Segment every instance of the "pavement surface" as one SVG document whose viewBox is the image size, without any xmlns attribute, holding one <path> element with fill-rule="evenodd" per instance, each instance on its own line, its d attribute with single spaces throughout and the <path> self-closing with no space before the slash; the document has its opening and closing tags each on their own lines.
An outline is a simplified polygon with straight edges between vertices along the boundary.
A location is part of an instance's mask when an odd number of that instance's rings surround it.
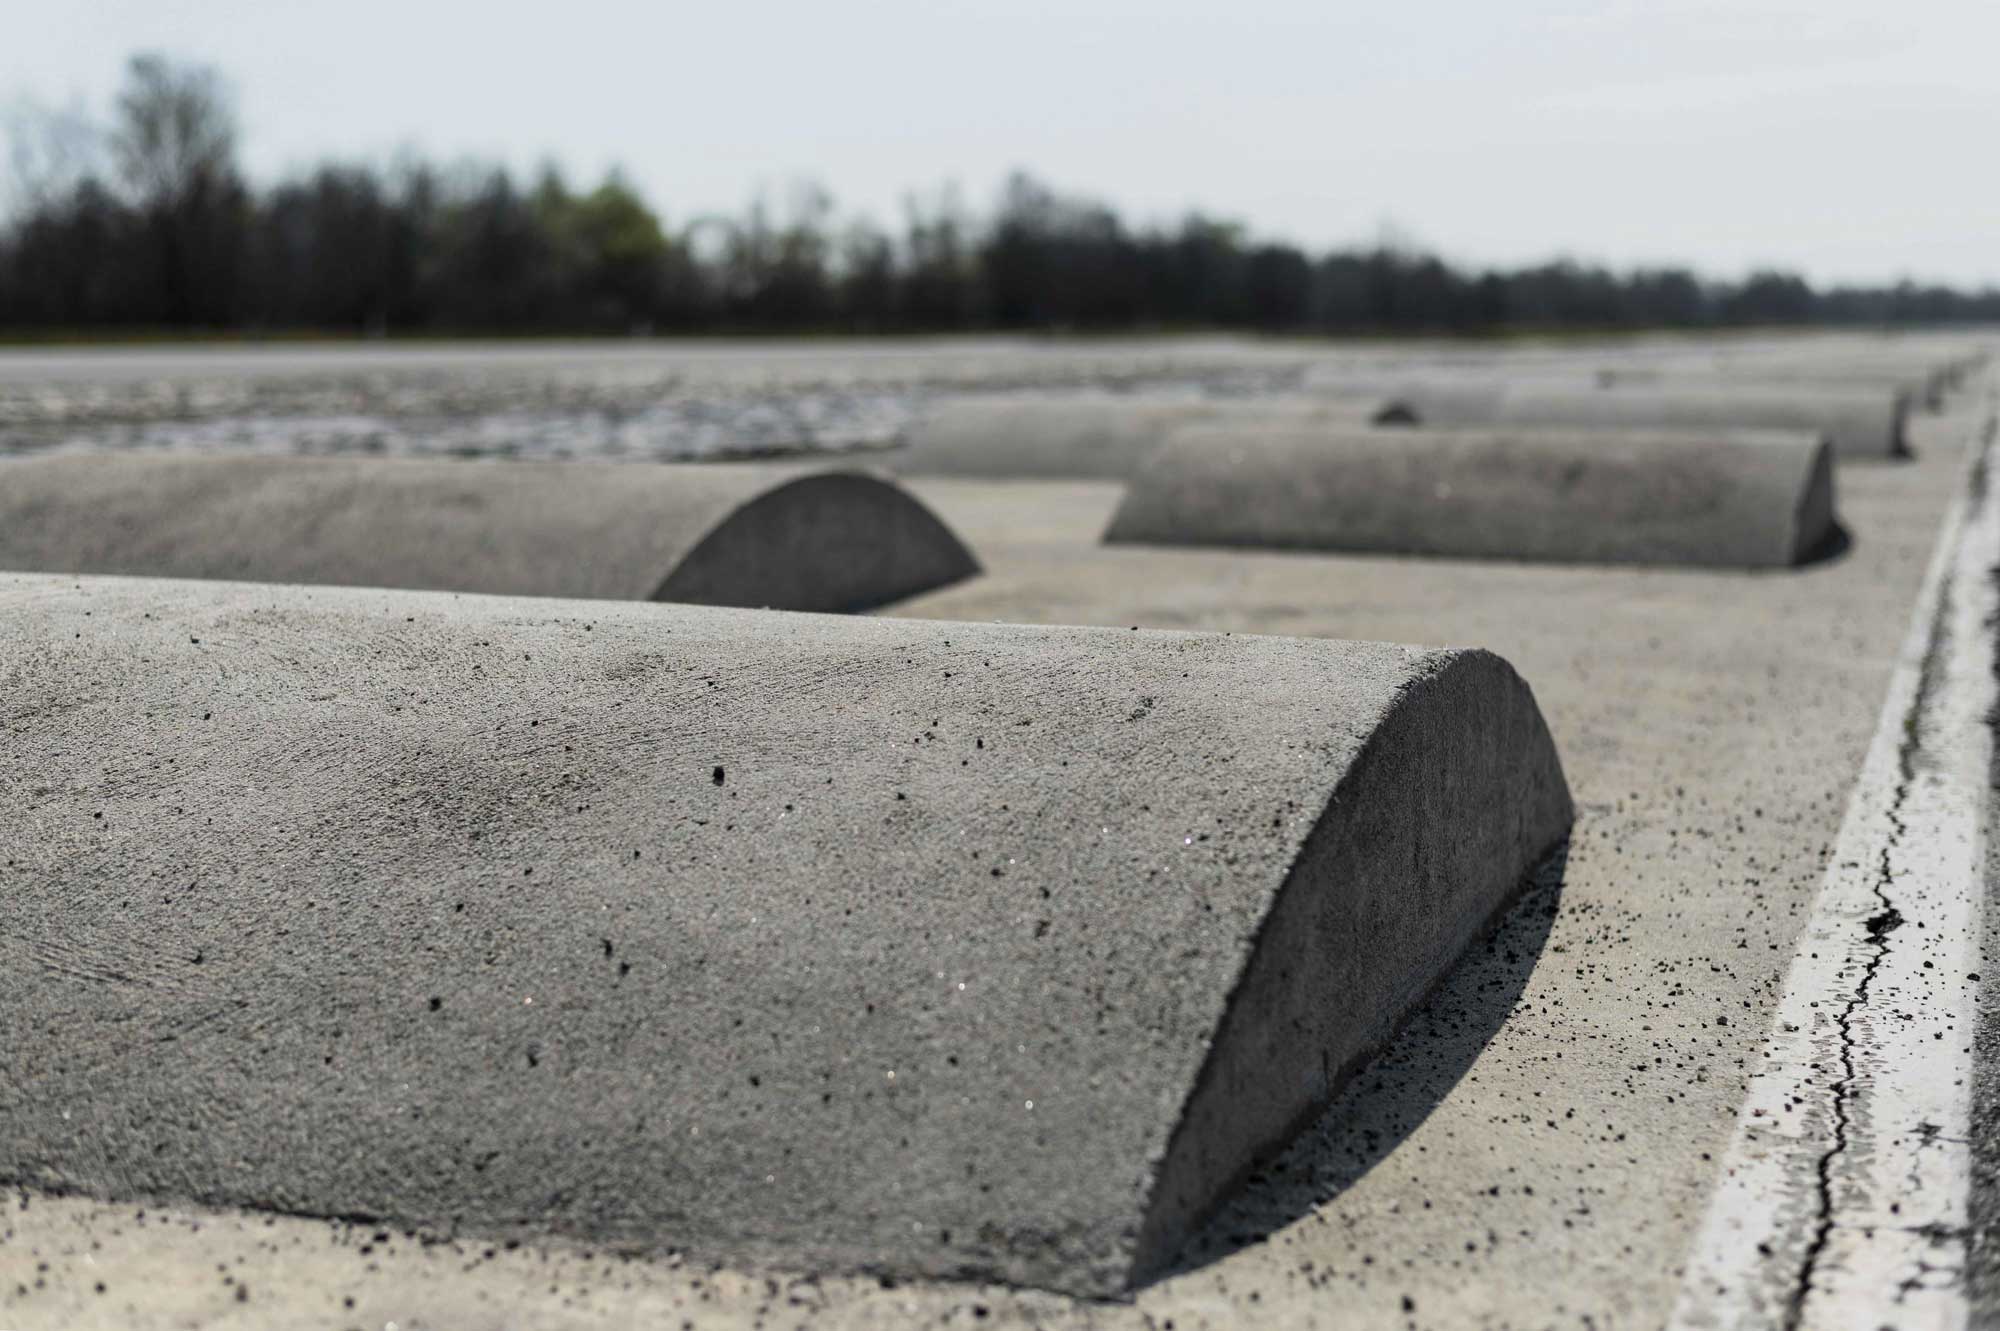
<svg viewBox="0 0 2000 1331">
<path fill-rule="evenodd" d="M 1404 342 L 1359 344 L 1184 338 L 1116 339 L 914 339 L 714 342 L 474 343 L 100 347 L 0 351 L 0 452 L 106 451 L 344 454 L 645 461 L 876 449 L 890 445 L 940 399 L 999 391 L 1091 397 L 1110 389 L 1255 399 L 1317 383 L 1361 387 L 1444 371 L 1593 383 L 1610 365 L 1633 374 L 1699 357 L 1704 372 L 1902 355 L 1933 363 L 1974 341 L 1966 337 L 1882 340 L 1825 335 L 1774 339 L 1661 336 L 1608 343 L 1522 342 L 1500 356 L 1476 344 Z"/>
<path fill-rule="evenodd" d="M 884 462 L 903 474 L 1007 479 L 1128 480 L 1140 472 L 1170 434 L 1194 424 L 1254 432 L 1279 423 L 1328 429 L 1368 427 L 1387 404 L 1364 398 L 1324 398 L 1305 395 L 1221 398 L 1187 392 L 1015 394 L 957 397 L 939 402 L 913 420 Z"/>
<path fill-rule="evenodd" d="M 866 449 L 886 446 L 935 397 L 1000 389 L 1095 391 L 1108 388 L 1263 393 L 1292 384 L 1314 353 L 1294 346 L 1215 340 L 884 339 L 879 342 L 645 342 L 95 348 L 0 353 L 0 451 L 250 452 L 648 461 Z"/>
<path fill-rule="evenodd" d="M 1817 909 L 1898 677 L 1927 572 L 1993 405 L 1984 381 L 1912 423 L 1913 461 L 1840 467 L 1837 503 L 1853 544 L 1839 556 L 1795 570 L 1740 573 L 1111 547 L 1096 543 L 1121 494 L 1116 484 L 915 481 L 910 484 L 980 556 L 986 575 L 894 608 L 897 616 L 1255 632 L 1492 648 L 1529 680 L 1555 737 L 1579 811 L 1570 853 L 1278 1162 L 1258 1175 L 1165 1276 L 1120 1303 L 976 1285 L 721 1267 L 680 1254 L 529 1245 L 264 1213 L 97 1201 L 19 1188 L 0 1228 L 0 1326 L 19 1327 L 317 1326 L 375 1328 L 877 1326 L 1661 1326 L 1676 1309 L 1806 930 Z M 1992 1309 L 1993 1189 L 1971 1188 L 1968 1285 L 1981 1311 Z M 1988 1059 L 1970 1114 L 1993 1114 Z M 1982 1141 L 1966 1147 L 1988 1179 L 1996 1169 Z M 1977 989 L 1991 1031 L 1992 986 Z"/>
<path fill-rule="evenodd" d="M 1978 1010 L 1973 1026 L 1974 1073 L 1969 1137 L 1971 1189 L 1968 1210 L 1966 1285 L 1976 1325 L 2000 1324 L 2000 984 L 1982 984 L 1978 991 Z M 1981 966 L 2000 969 L 2000 805 L 1989 803 L 1985 831 L 1984 891 L 1988 907 L 1979 934 Z M 1991 784 L 2000 791 L 2000 739 L 1996 739 Z"/>
<path fill-rule="evenodd" d="M 1983 831 L 1992 794 L 1990 721 L 1996 710 L 1994 625 L 2000 624 L 2000 511 L 1986 485 L 1994 430 L 1988 422 L 1961 495 L 1948 513 L 1827 868 L 1801 933 L 1670 1326 L 1964 1327 L 1970 1323 L 1966 1286 L 1974 1014 L 1982 974 L 1979 928 L 1986 906 Z"/>
</svg>

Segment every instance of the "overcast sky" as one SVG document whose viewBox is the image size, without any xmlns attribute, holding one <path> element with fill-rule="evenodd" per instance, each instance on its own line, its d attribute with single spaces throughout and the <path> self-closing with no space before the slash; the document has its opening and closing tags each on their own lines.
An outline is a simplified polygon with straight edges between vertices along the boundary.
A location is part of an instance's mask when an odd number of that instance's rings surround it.
<svg viewBox="0 0 2000 1331">
<path fill-rule="evenodd" d="M 1563 254 L 1620 264 L 1687 261 L 1721 277 L 1776 263 L 1822 279 L 2000 281 L 2000 4 L 1990 0 L 1217 0 L 880 0 L 677 3 L 673 0 L 52 0 L 0 0 L 0 105 L 22 99 L 106 109 L 128 53 L 148 48 L 221 66 L 235 88 L 247 168 L 266 181 L 326 156 L 385 159 L 402 146 L 442 159 L 474 154 L 526 167 L 551 156 L 586 180 L 619 164 L 673 223 L 809 176 L 830 187 L 841 207 L 897 223 L 905 193 L 953 182 L 982 210 L 1013 167 L 1117 205 L 1130 221 L 1170 220 L 1195 207 L 1316 248 L 1371 240 L 1387 225 L 1460 261 L 1515 263 Z"/>
</svg>

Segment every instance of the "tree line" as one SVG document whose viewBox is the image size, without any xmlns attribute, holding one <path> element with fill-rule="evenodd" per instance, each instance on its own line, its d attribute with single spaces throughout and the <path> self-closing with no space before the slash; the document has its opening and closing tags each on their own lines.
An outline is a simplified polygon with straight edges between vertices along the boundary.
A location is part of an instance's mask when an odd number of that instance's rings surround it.
<svg viewBox="0 0 2000 1331">
<path fill-rule="evenodd" d="M 17 118 L 14 135 L 15 203 L 0 231 L 0 329 L 102 331 L 159 329 L 400 333 L 885 332 L 1203 328 L 1325 333 L 1442 332 L 1821 324 L 1922 324 L 2000 320 L 2000 291 L 1913 285 L 1817 288 L 1798 275 L 1770 270 L 1730 283 L 1678 268 L 1616 270 L 1568 261 L 1476 272 L 1394 242 L 1320 254 L 1251 236 L 1241 224 L 1193 214 L 1172 227 L 1131 227 L 1105 204 L 1060 193 L 1021 173 L 1009 178 L 989 215 L 974 216 L 951 189 L 909 201 L 899 231 L 838 215 L 826 191 L 806 184 L 735 216 L 701 215 L 672 226 L 616 173 L 591 188 L 575 188 L 552 166 L 523 182 L 502 167 L 329 164 L 258 190 L 236 164 L 236 123 L 224 84 L 214 70 L 149 55 L 134 58 L 106 129 L 73 115 Z"/>
</svg>

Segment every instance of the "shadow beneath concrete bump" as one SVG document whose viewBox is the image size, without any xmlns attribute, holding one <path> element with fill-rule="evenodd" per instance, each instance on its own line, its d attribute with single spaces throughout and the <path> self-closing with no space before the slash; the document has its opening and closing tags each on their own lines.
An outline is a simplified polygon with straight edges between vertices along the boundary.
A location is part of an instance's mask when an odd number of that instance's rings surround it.
<svg viewBox="0 0 2000 1331">
<path fill-rule="evenodd" d="M 1324 1112 L 1226 1202 L 1158 1279 L 1181 1275 L 1265 1239 L 1329 1203 L 1380 1163 L 1429 1116 L 1470 1069 L 1516 1006 L 1544 948 L 1559 908 L 1568 851 L 1565 843 L 1532 871 L 1518 899 L 1498 920 L 1483 942 L 1475 943 L 1379 1054 L 1362 1065 Z"/>
<path fill-rule="evenodd" d="M 1805 552 L 1795 567 L 1804 568 L 1832 562 L 1845 557 L 1852 549 L 1854 542 L 1851 534 L 1844 524 L 1835 519 L 1821 540 Z"/>
</svg>

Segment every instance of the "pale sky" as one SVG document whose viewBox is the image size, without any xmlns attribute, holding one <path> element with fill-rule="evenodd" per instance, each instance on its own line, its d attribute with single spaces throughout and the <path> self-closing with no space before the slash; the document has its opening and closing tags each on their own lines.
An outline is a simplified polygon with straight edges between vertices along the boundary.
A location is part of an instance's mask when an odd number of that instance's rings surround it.
<svg viewBox="0 0 2000 1331">
<path fill-rule="evenodd" d="M 1725 278 L 1764 263 L 1796 268 L 1819 280 L 2000 282 L 2000 3 L 1978 0 L 1242 0 L 850 0 L 846 3 L 434 0 L 0 0 L 0 103 L 86 104 L 102 115 L 130 52 L 149 48 L 221 66 L 236 90 L 246 168 L 264 182 L 326 156 L 384 160 L 402 146 L 442 160 L 479 155 L 525 168 L 554 157 L 581 183 L 618 164 L 673 225 L 809 177 L 828 186 L 841 209 L 898 225 L 904 194 L 953 182 L 983 211 L 1011 168 L 1116 205 L 1129 222 L 1169 220 L 1194 207 L 1315 248 L 1371 241 L 1386 224 L 1459 262 L 1518 263 L 1564 254 L 1617 265 L 1683 261 Z"/>
</svg>

